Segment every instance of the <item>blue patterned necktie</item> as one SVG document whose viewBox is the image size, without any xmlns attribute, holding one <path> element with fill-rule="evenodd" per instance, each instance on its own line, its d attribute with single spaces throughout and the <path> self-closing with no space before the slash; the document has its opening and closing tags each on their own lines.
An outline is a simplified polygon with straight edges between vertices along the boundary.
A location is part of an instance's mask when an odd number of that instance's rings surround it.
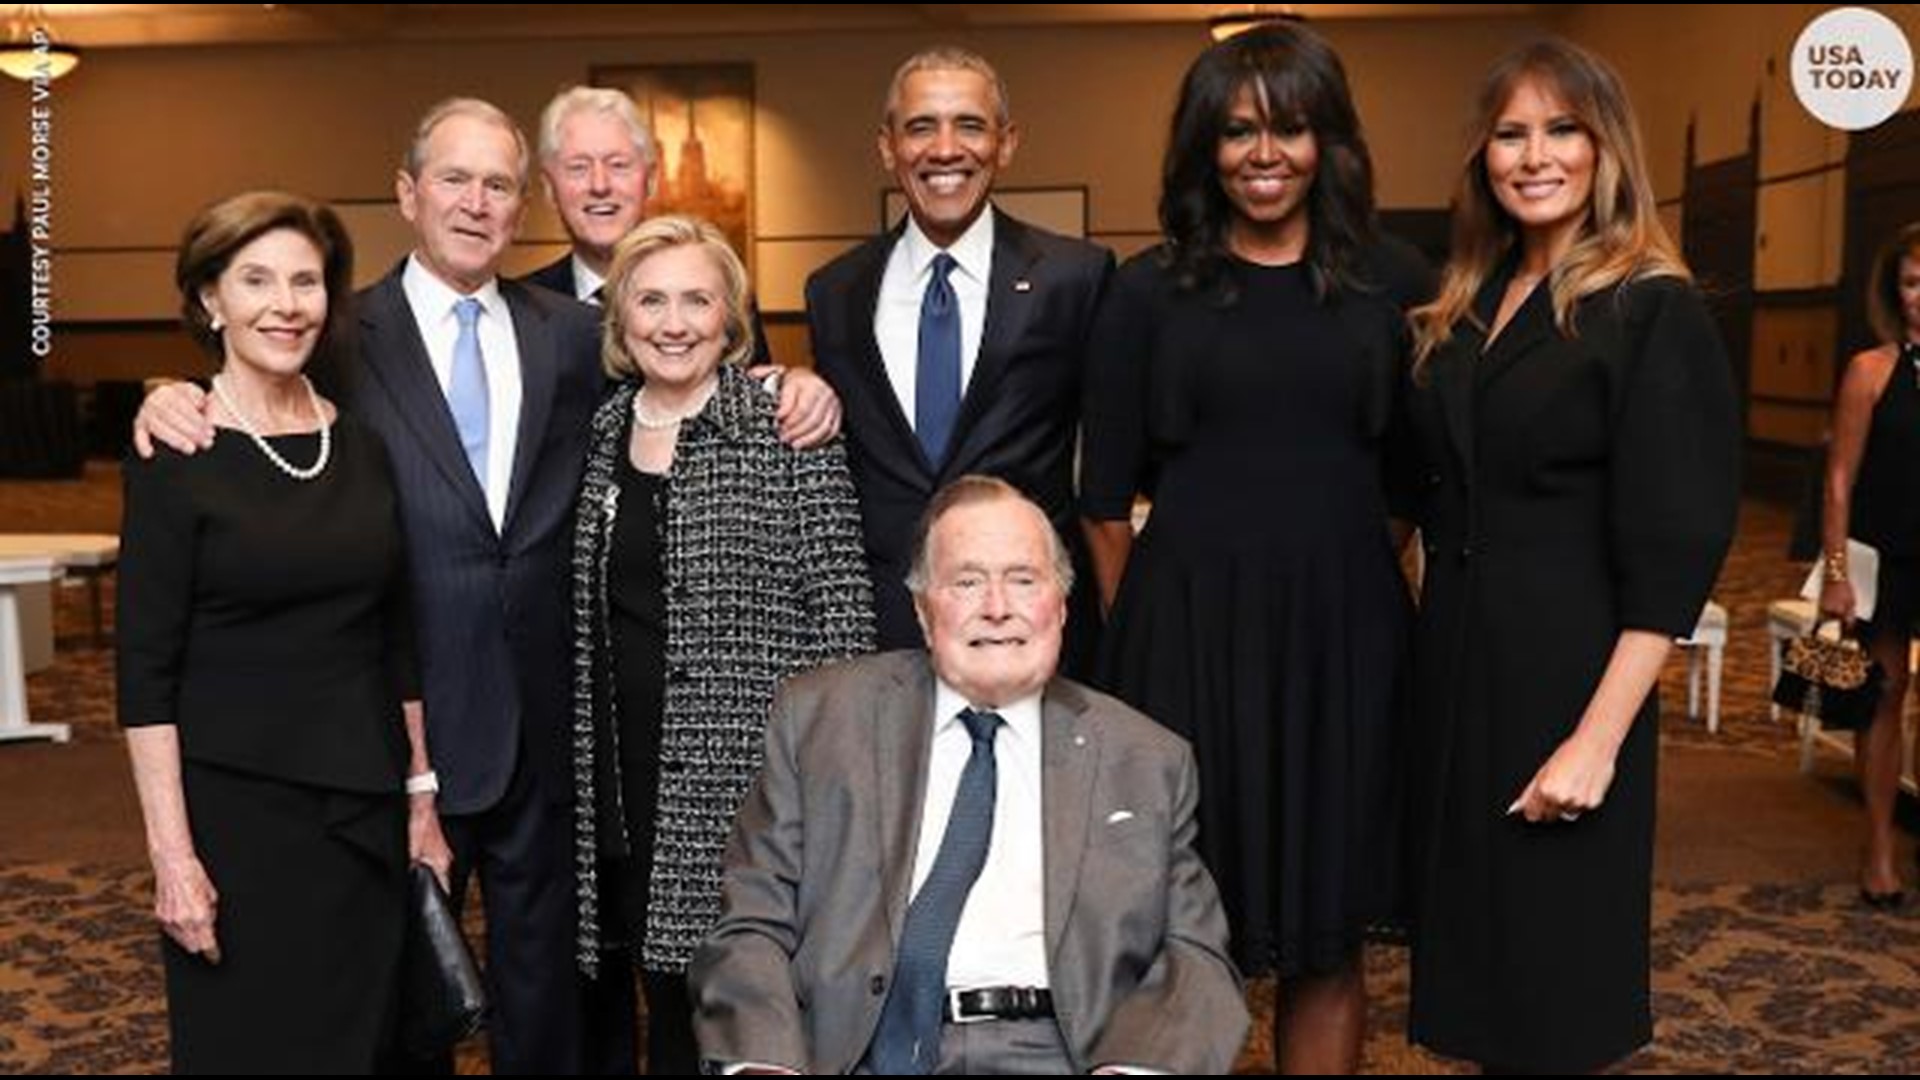
<svg viewBox="0 0 1920 1080">
<path fill-rule="evenodd" d="M 949 276 L 958 264 L 951 255 L 943 252 L 935 257 L 922 301 L 919 326 L 915 399 L 915 431 L 930 464 L 937 472 L 944 459 L 961 402 L 961 334 L 959 305 Z"/>
<path fill-rule="evenodd" d="M 483 362 L 478 332 L 478 321 L 483 310 L 477 298 L 465 297 L 454 305 L 458 329 L 447 393 L 448 402 L 468 461 L 483 492 L 487 489 L 487 456 L 489 432 L 489 404 L 487 376 Z"/>
<path fill-rule="evenodd" d="M 997 713 L 967 709 L 959 715 L 972 740 L 972 751 L 962 773 L 936 860 L 908 908 L 896 959 L 893 981 L 868 1054 L 868 1065 L 875 1074 L 929 1075 L 938 1063 L 949 954 L 966 899 L 987 858 L 992 836 L 997 780 L 993 738 L 1003 721 Z"/>
</svg>

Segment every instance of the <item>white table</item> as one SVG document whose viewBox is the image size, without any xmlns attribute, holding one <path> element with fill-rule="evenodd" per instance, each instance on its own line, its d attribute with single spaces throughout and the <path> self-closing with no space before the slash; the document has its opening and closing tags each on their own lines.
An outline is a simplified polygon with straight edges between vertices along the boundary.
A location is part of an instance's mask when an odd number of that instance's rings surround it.
<svg viewBox="0 0 1920 1080">
<path fill-rule="evenodd" d="M 0 559 L 19 557 L 50 557 L 68 576 L 84 579 L 88 585 L 93 627 L 93 642 L 96 647 L 103 645 L 103 605 L 100 577 L 116 569 L 119 552 L 119 537 L 109 534 L 0 534 Z"/>
<path fill-rule="evenodd" d="M 71 737 L 67 724 L 34 724 L 29 721 L 17 591 L 18 586 L 57 581 L 63 572 L 55 559 L 45 556 L 0 556 L 0 743 L 33 739 L 48 739 L 64 743 Z"/>
</svg>

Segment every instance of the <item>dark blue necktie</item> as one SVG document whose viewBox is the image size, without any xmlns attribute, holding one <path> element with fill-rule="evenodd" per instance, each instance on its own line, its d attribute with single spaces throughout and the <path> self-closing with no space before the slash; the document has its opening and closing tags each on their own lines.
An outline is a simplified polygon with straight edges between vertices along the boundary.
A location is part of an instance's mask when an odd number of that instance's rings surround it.
<svg viewBox="0 0 1920 1080">
<path fill-rule="evenodd" d="M 958 301 L 948 275 L 959 265 L 951 255 L 943 252 L 935 257 L 922 301 L 919 326 L 915 399 L 915 431 L 930 463 L 937 471 L 944 459 L 961 401 L 961 333 Z"/>
<path fill-rule="evenodd" d="M 993 738 L 1003 719 L 996 713 L 969 709 L 960 714 L 972 740 L 972 751 L 960 779 L 935 862 L 909 906 L 897 954 L 892 984 L 867 1058 L 874 1074 L 930 1074 L 938 1063 L 949 953 L 967 897 L 986 860 L 992 836 L 997 778 Z"/>
</svg>

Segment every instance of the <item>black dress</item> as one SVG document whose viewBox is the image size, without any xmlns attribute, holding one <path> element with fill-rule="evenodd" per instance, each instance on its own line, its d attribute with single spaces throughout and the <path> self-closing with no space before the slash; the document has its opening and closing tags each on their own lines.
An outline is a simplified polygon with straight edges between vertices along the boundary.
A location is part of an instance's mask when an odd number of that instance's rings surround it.
<svg viewBox="0 0 1920 1080">
<path fill-rule="evenodd" d="M 619 903 L 628 946 L 644 940 L 652 855 L 659 761 L 659 738 L 665 700 L 666 611 L 662 537 L 666 477 L 622 466 L 618 473 L 623 512 L 616 520 L 613 541 L 608 550 L 607 601 L 613 652 L 620 662 L 611 665 L 619 702 L 620 729 L 616 734 L 620 763 L 618 821 L 609 823 L 624 831 L 626 856 L 619 861 Z"/>
<path fill-rule="evenodd" d="M 1235 958 L 1245 971 L 1289 976 L 1335 970 L 1349 963 L 1366 930 L 1395 916 L 1397 715 L 1411 602 L 1390 545 L 1380 440 L 1386 411 L 1376 399 L 1401 354 L 1399 305 L 1386 296 L 1332 305 L 1317 301 L 1304 266 L 1232 265 L 1239 301 L 1225 308 L 1177 288 L 1154 252 L 1120 270 L 1096 328 L 1087 396 L 1082 503 L 1091 519 L 1124 520 L 1137 490 L 1154 498 L 1150 520 L 1134 544 L 1103 643 L 1100 677 L 1104 687 L 1193 742 L 1201 775 L 1200 846 L 1231 920 Z"/>
<path fill-rule="evenodd" d="M 619 660 L 610 665 L 619 702 L 617 742 L 619 759 L 617 819 L 606 824 L 625 835 L 624 854 L 610 863 L 613 898 L 625 937 L 607 941 L 608 947 L 636 953 L 646 933 L 656 835 L 661 733 L 664 721 L 668 645 L 664 531 L 669 480 L 663 475 L 639 471 L 623 460 L 617 469 L 621 508 L 607 555 L 607 606 L 613 653 Z M 647 1074 L 658 1075 L 697 1073 L 699 1064 L 684 973 L 644 969 L 639 973 L 645 990 Z"/>
<path fill-rule="evenodd" d="M 1732 537 L 1738 491 L 1738 412 L 1729 363 L 1702 298 L 1687 283 L 1664 277 L 1594 294 L 1577 304 L 1575 338 L 1556 331 L 1546 288 L 1535 289 L 1492 345 L 1465 323 L 1433 357 L 1411 397 L 1411 415 L 1424 450 L 1429 500 L 1421 519 L 1427 558 L 1417 637 L 1409 816 L 1416 904 L 1410 1025 L 1412 1039 L 1444 1054 L 1529 1071 L 1586 1072 L 1623 1057 L 1650 1039 L 1649 946 L 1658 707 L 1651 693 L 1619 750 L 1604 804 L 1573 822 L 1530 824 L 1506 810 L 1582 717 L 1623 631 L 1643 630 L 1678 638 L 1693 629 Z M 1482 326 L 1488 323 L 1509 278 L 1499 273 L 1478 298 Z"/>
<path fill-rule="evenodd" d="M 196 852 L 219 895 L 215 932 L 224 956 L 217 967 L 164 943 L 174 1068 L 176 1072 L 370 1073 L 386 1061 L 394 1031 L 398 971 L 406 924 L 406 741 L 398 703 L 415 694 L 401 531 L 385 451 L 371 434 L 343 419 L 334 426 L 331 462 L 317 478 L 301 483 L 279 472 L 243 433 L 222 429 L 210 449 L 188 458 L 164 449 L 151 461 L 128 460 L 119 585 L 119 709 L 123 726 L 177 726 L 184 792 Z M 273 439 L 282 455 L 300 465 L 316 459 L 316 434 Z"/>
<path fill-rule="evenodd" d="M 1920 630 L 1920 344 L 1908 343 L 1901 346 L 1893 372 L 1874 409 L 1854 491 L 1851 536 L 1875 547 L 1881 555 L 1875 616 L 1861 631 L 1870 640 L 1885 634 L 1909 636 Z"/>
</svg>

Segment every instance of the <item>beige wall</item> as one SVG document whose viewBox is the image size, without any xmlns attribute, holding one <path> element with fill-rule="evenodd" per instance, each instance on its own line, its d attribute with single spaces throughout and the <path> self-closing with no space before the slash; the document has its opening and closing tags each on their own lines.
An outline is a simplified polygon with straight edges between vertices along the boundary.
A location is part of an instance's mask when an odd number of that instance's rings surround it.
<svg viewBox="0 0 1920 1080">
<path fill-rule="evenodd" d="M 389 206 L 393 165 L 419 112 L 454 92 L 487 96 L 531 126 L 544 99 L 599 64 L 746 60 L 757 78 L 756 257 L 768 312 L 794 313 L 806 271 L 875 228 L 884 178 L 874 161 L 873 132 L 884 82 L 898 58 L 937 39 L 933 34 L 873 33 L 565 41 L 96 50 L 76 75 L 56 84 L 58 317 L 67 322 L 168 319 L 174 307 L 166 272 L 179 227 L 205 201 L 253 186 L 288 186 L 345 204 L 363 247 L 363 279 L 382 272 L 408 239 Z M 1376 157 L 1381 205 L 1390 208 L 1443 207 L 1457 172 L 1468 104 L 1484 67 L 1503 50 L 1543 30 L 1558 30 L 1594 46 L 1621 67 L 1643 116 L 1660 197 L 1679 197 L 1687 119 L 1697 116 L 1702 161 L 1744 150 L 1749 103 L 1759 94 L 1764 111 L 1763 174 L 1804 169 L 1840 159 L 1846 143 L 1805 120 L 1769 60 L 1784 72 L 1785 52 L 1816 5 L 1587 5 L 1562 20 L 1501 18 L 1320 22 L 1347 62 Z M 1007 186 L 1086 185 L 1092 235 L 1126 253 L 1152 241 L 1159 155 L 1179 74 L 1206 42 L 1199 25 L 979 31 L 954 36 L 993 57 L 1008 79 L 1025 137 Z M 1763 199 L 1762 280 L 1782 287 L 1832 281 L 1841 209 L 1832 173 Z M 10 83 L 0 95 L 0 177 L 12 181 L 25 171 L 26 89 Z M 538 197 L 510 269 L 525 269 L 552 255 L 563 236 Z M 1887 8 L 1920 41 L 1920 8 L 1891 4 Z M 87 335 L 69 334 L 70 350 L 86 350 Z"/>
<path fill-rule="evenodd" d="M 780 279 L 761 283 L 773 312 L 797 308 L 799 279 L 822 258 L 876 229 L 884 178 L 874 161 L 873 137 L 880 97 L 893 65 L 931 35 L 863 34 L 603 41 L 99 50 L 55 89 L 57 200 L 61 318 L 76 321 L 165 318 L 173 307 L 164 270 L 179 228 L 197 207 L 214 198 L 250 187 L 287 186 L 346 204 L 390 200 L 393 164 L 421 110 L 442 96 L 466 92 L 490 98 L 531 127 L 546 97 L 598 64 L 745 60 L 756 67 L 758 256 Z M 959 37 L 996 60 L 1010 84 L 1025 142 L 1002 182 L 1014 186 L 1086 185 L 1091 231 L 1123 248 L 1139 247 L 1154 233 L 1158 158 L 1178 77 L 1206 40 L 1199 25 L 979 32 Z M 1474 79 L 1489 59 L 1532 29 L 1516 19 L 1326 24 L 1349 65 L 1378 160 L 1383 205 L 1429 207 L 1444 204 L 1458 150 L 1459 115 Z M 406 236 L 379 207 L 352 209 L 365 250 L 363 271 L 376 275 Z M 517 266 L 548 257 L 562 236 L 549 210 L 536 198 Z M 0 107 L 0 131 L 25 131 L 25 88 L 11 87 Z M 0 138 L 0 176 L 24 172 L 24 141 Z"/>
<path fill-rule="evenodd" d="M 1759 169 L 1761 182 L 1755 268 L 1758 290 L 1832 287 L 1840 275 L 1845 179 L 1846 134 L 1819 125 L 1799 104 L 1790 85 L 1790 49 L 1807 22 L 1834 5 L 1800 4 L 1682 5 L 1579 5 L 1564 24 L 1565 32 L 1609 57 L 1631 87 L 1647 138 L 1658 190 L 1663 198 L 1678 198 L 1683 177 L 1685 136 L 1689 118 L 1697 119 L 1696 156 L 1703 163 L 1737 156 L 1748 149 L 1751 106 L 1760 103 Z M 1900 25 L 1912 43 L 1920 44 L 1920 4 L 1870 4 Z"/>
</svg>

